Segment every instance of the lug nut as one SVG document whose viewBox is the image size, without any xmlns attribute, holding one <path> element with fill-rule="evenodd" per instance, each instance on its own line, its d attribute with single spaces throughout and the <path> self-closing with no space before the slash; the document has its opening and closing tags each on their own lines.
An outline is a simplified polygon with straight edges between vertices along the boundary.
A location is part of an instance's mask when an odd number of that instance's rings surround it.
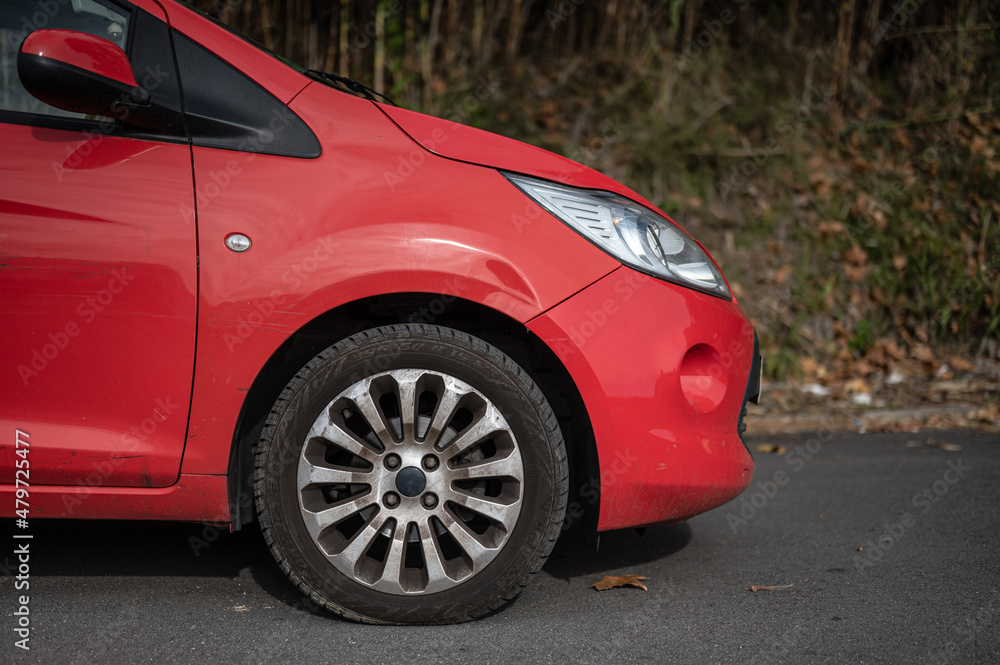
<svg viewBox="0 0 1000 665">
<path fill-rule="evenodd" d="M 389 508 L 392 508 L 398 505 L 400 500 L 397 494 L 393 492 L 389 492 L 384 495 L 383 500 L 384 505 Z"/>
<path fill-rule="evenodd" d="M 439 464 L 438 459 L 433 455 L 428 455 L 423 458 L 423 465 L 425 469 L 429 470 L 433 470 L 437 468 Z"/>
<path fill-rule="evenodd" d="M 427 508 L 434 508 L 437 504 L 438 500 L 436 496 L 432 493 L 426 493 L 422 498 L 422 504 Z"/>
<path fill-rule="evenodd" d="M 395 454 L 389 454 L 385 459 L 385 465 L 388 469 L 393 470 L 399 467 L 401 463 L 400 457 Z"/>
</svg>

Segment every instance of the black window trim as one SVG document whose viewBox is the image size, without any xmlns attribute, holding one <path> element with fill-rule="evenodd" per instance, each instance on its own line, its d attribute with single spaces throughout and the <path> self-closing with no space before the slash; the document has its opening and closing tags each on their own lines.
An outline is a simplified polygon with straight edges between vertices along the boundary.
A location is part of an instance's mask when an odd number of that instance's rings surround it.
<svg viewBox="0 0 1000 665">
<path fill-rule="evenodd" d="M 90 119 L 69 117 L 0 109 L 0 123 L 76 132 L 86 135 L 88 139 L 108 136 L 152 140 L 168 143 L 187 144 L 189 139 L 157 134 L 148 130 L 130 128 L 120 121 L 112 118 Z M 131 64 L 136 35 L 137 15 L 141 8 L 123 0 L 103 0 L 108 4 L 114 5 L 128 15 L 129 31 L 127 38 L 125 52 Z M 171 52 L 171 63 L 175 58 Z"/>
</svg>

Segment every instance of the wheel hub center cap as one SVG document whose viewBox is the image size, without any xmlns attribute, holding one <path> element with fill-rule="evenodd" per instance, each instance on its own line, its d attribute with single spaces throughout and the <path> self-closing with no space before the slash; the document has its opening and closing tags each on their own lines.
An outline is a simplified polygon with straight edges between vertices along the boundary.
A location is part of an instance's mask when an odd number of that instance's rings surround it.
<svg viewBox="0 0 1000 665">
<path fill-rule="evenodd" d="M 425 489 L 426 483 L 426 479 L 423 472 L 417 467 L 411 466 L 403 469 L 397 474 L 395 483 L 398 491 L 403 495 L 409 497 L 413 497 L 418 495 Z"/>
</svg>

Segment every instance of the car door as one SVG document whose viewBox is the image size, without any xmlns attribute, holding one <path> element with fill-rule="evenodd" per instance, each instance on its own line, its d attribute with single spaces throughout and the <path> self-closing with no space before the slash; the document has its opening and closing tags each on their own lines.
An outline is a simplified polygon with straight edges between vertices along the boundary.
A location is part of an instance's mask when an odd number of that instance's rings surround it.
<svg viewBox="0 0 1000 665">
<path fill-rule="evenodd" d="M 0 319 L 0 381 L 0 484 L 14 483 L 16 430 L 29 435 L 32 485 L 163 487 L 176 482 L 185 443 L 194 366 L 198 269 L 190 145 L 180 112 L 180 93 L 165 14 L 153 1 L 65 0 L 40 4 L 37 0 L 5 0 L 0 7 Z M 35 99 L 22 87 L 16 67 L 18 49 L 28 33 L 42 28 L 71 29 L 100 36 L 121 46 L 128 54 L 137 82 L 151 93 L 154 103 L 178 113 L 158 127 L 140 129 L 115 121 L 63 112 Z"/>
</svg>

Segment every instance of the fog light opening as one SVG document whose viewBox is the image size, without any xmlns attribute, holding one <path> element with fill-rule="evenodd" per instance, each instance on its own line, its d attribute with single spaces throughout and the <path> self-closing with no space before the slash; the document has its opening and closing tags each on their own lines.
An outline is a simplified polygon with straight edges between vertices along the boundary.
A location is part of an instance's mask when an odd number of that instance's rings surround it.
<svg viewBox="0 0 1000 665">
<path fill-rule="evenodd" d="M 716 409 L 725 398 L 729 381 L 729 371 L 717 352 L 707 344 L 696 344 L 688 350 L 681 364 L 680 371 L 680 380 L 682 393 L 690 405 L 699 413 L 707 413 Z"/>
</svg>

